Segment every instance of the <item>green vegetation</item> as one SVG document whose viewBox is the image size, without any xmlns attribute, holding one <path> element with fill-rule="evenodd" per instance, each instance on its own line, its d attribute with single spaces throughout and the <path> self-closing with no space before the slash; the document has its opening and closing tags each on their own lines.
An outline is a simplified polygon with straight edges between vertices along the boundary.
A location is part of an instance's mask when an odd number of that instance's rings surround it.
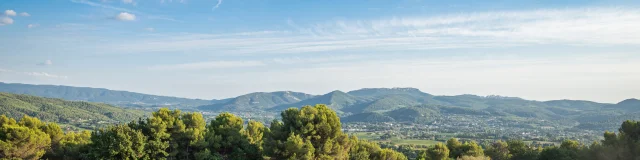
<svg viewBox="0 0 640 160">
<path fill-rule="evenodd" d="M 368 159 L 407 160 L 406 156 L 393 150 L 381 148 L 377 144 L 349 136 L 341 131 L 341 124 L 337 114 L 325 105 L 306 106 L 301 109 L 292 108 L 282 112 L 282 121 L 273 121 L 269 128 L 264 127 L 260 122 L 252 121 L 245 127 L 241 118 L 229 113 L 223 113 L 217 116 L 207 125 L 201 114 L 197 113 L 184 113 L 179 110 L 160 109 L 148 118 L 98 129 L 90 133 L 88 131 L 64 133 L 56 123 L 42 123 L 39 119 L 26 116 L 17 121 L 4 115 L 0 116 L 0 159 L 153 159 L 192 159 L 203 160 L 226 159 L 323 159 L 327 160 L 334 159 Z"/>
<path fill-rule="evenodd" d="M 215 104 L 201 106 L 197 108 L 202 110 L 215 111 L 247 111 L 266 110 L 279 105 L 295 103 L 313 97 L 312 95 L 303 93 L 286 91 L 281 91 L 279 92 L 272 92 L 268 93 L 262 92 L 252 93 L 236 97 L 228 100 L 227 102 Z"/>
<path fill-rule="evenodd" d="M 218 102 L 219 100 L 209 100 L 191 99 L 174 97 L 150 95 L 125 91 L 117 91 L 99 88 L 79 87 L 48 85 L 32 85 L 26 84 L 4 83 L 0 82 L 0 92 L 5 92 L 17 94 L 24 94 L 44 97 L 53 98 L 59 98 L 67 100 L 81 101 L 98 102 L 122 106 L 137 106 L 144 107 L 163 106 L 186 107 L 194 107 Z"/>
<path fill-rule="evenodd" d="M 35 117 L 44 121 L 71 125 L 77 127 L 88 129 L 99 126 L 105 126 L 109 124 L 126 122 L 140 118 L 144 116 L 142 111 L 133 110 L 120 108 L 105 104 L 77 101 L 67 101 L 59 99 L 37 97 L 35 96 L 13 94 L 0 92 L 0 113 L 13 118 L 18 118 L 24 115 Z"/>
</svg>

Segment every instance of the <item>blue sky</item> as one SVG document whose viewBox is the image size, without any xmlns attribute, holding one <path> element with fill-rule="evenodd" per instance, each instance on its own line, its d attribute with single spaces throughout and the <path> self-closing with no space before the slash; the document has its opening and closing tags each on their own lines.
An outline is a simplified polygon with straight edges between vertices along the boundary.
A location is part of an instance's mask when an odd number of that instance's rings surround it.
<svg viewBox="0 0 640 160">
<path fill-rule="evenodd" d="M 613 0 L 559 1 L 546 0 L 530 1 L 481 1 L 463 0 L 441 1 L 409 0 L 348 0 L 301 1 L 241 0 L 50 0 L 44 1 L 2 0 L 0 7 L 0 82 L 46 84 L 96 87 L 172 96 L 209 99 L 230 97 L 251 92 L 287 90 L 321 94 L 335 90 L 347 91 L 362 88 L 387 87 L 414 87 L 436 95 L 476 94 L 514 96 L 538 100 L 563 99 L 580 99 L 604 102 L 616 102 L 628 98 L 640 98 L 640 31 L 640 1 Z"/>
</svg>

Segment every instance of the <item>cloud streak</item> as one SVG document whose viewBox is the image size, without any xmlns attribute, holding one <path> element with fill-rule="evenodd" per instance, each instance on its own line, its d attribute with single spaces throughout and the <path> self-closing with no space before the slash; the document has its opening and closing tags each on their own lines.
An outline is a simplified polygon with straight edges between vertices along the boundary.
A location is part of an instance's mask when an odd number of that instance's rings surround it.
<svg viewBox="0 0 640 160">
<path fill-rule="evenodd" d="M 262 66 L 266 65 L 266 64 L 260 61 L 210 61 L 208 62 L 200 62 L 188 63 L 168 65 L 161 65 L 149 67 L 150 70 L 200 70 L 213 69 L 236 68 L 253 67 Z"/>
<path fill-rule="evenodd" d="M 5 69 L 0 68 L 0 73 L 8 73 L 24 75 L 38 77 L 46 78 L 63 79 L 67 79 L 70 77 L 66 76 L 59 75 L 43 72 L 31 72 L 17 71 L 13 70 Z"/>
<path fill-rule="evenodd" d="M 520 46 L 530 46 L 543 44 L 583 46 L 639 45 L 640 35 L 640 15 L 640 8 L 613 7 L 611 8 L 593 8 L 551 9 L 505 12 L 487 12 L 452 14 L 426 17 L 398 17 L 367 20 L 334 21 L 306 24 L 295 24 L 292 20 L 287 22 L 293 26 L 291 30 L 285 30 L 273 32 L 247 32 L 260 34 L 165 34 L 158 37 L 131 39 L 131 41 L 108 46 L 109 50 L 120 53 L 140 53 L 165 52 L 192 50 L 213 50 L 221 54 L 288 54 L 364 50 L 389 51 L 418 51 L 438 49 L 465 48 L 482 48 Z"/>
<path fill-rule="evenodd" d="M 212 8 L 212 11 L 216 10 L 218 8 L 220 8 L 218 7 L 222 4 L 223 0 L 218 0 L 216 5 Z"/>
<path fill-rule="evenodd" d="M 74 3 L 75 3 L 88 5 L 93 7 L 97 7 L 107 9 L 124 12 L 132 14 L 136 14 L 140 15 L 145 18 L 155 20 L 165 20 L 170 21 L 179 22 L 178 20 L 168 17 L 160 15 L 155 15 L 142 12 L 125 8 L 112 6 L 94 2 L 87 0 L 69 0 Z M 130 1 L 135 5 L 136 4 L 134 1 Z M 127 1 L 122 1 L 125 2 L 129 2 Z"/>
</svg>

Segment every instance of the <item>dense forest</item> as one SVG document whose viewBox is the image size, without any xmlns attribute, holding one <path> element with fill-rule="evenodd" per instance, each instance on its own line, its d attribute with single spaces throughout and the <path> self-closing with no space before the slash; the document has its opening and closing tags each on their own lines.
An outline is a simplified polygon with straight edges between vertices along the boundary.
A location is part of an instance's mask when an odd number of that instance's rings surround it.
<svg viewBox="0 0 640 160">
<path fill-rule="evenodd" d="M 221 113 L 207 124 L 201 113 L 185 113 L 178 110 L 160 109 L 147 118 L 88 131 L 72 132 L 65 132 L 54 122 L 45 123 L 36 118 L 25 116 L 17 120 L 4 115 L 0 116 L 0 158 L 5 159 L 194 159 L 201 160 L 224 159 L 347 159 L 356 160 L 373 159 L 396 160 L 409 159 L 402 153 L 343 133 L 340 120 L 335 111 L 324 105 L 316 105 L 299 108 L 290 108 L 281 112 L 281 120 L 273 120 L 268 128 L 260 122 L 250 120 L 245 126 L 244 119 L 229 113 Z M 454 139 L 415 151 L 416 159 L 431 160 L 457 159 L 542 160 L 574 160 L 581 159 L 606 160 L 610 159 L 623 160 L 632 160 L 640 158 L 640 121 L 625 121 L 620 127 L 618 133 L 608 132 L 604 133 L 604 140 L 587 145 L 570 140 L 566 140 L 559 145 L 542 148 L 530 146 L 518 140 L 498 141 L 483 147 L 474 141 L 462 142 Z"/>
<path fill-rule="evenodd" d="M 126 109 L 102 103 L 98 103 L 79 101 L 68 101 L 60 99 L 48 98 L 26 95 L 6 93 L 0 92 L 0 113 L 13 118 L 18 118 L 26 115 L 34 117 L 47 122 L 55 122 L 61 125 L 67 130 L 71 130 L 92 129 L 96 127 L 105 127 L 110 124 L 119 123 L 124 123 L 144 117 L 145 112 L 138 110 Z"/>
</svg>

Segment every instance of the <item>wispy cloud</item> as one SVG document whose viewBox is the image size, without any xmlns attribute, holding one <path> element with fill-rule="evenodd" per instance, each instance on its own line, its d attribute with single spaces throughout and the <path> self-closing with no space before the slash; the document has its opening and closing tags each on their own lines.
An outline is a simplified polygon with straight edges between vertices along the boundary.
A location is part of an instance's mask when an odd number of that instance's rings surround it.
<svg viewBox="0 0 640 160">
<path fill-rule="evenodd" d="M 196 70 L 211 69 L 232 68 L 253 67 L 262 66 L 266 65 L 266 64 L 260 61 L 212 61 L 208 62 L 203 62 L 185 63 L 181 64 L 163 65 L 153 66 L 148 69 L 155 70 Z"/>
<path fill-rule="evenodd" d="M 29 24 L 28 23 L 27 28 L 34 28 L 39 26 L 39 24 Z"/>
<path fill-rule="evenodd" d="M 33 76 L 44 77 L 51 78 L 68 79 L 68 77 L 66 76 L 56 75 L 44 72 L 21 72 L 27 75 Z"/>
<path fill-rule="evenodd" d="M 70 0 L 71 2 L 76 3 L 88 5 L 94 7 L 96 7 L 108 9 L 119 11 L 128 12 L 138 12 L 136 11 L 130 10 L 125 8 L 117 7 L 94 2 L 87 0 Z"/>
<path fill-rule="evenodd" d="M 292 20 L 287 21 L 291 29 L 281 31 L 256 31 L 222 34 L 192 34 L 188 33 L 156 34 L 156 36 L 141 36 L 131 39 L 116 41 L 97 47 L 105 47 L 99 52 L 126 53 L 143 53 L 187 51 L 213 51 L 217 54 L 223 55 L 250 54 L 296 54 L 320 52 L 359 52 L 374 51 L 378 52 L 393 51 L 398 52 L 458 48 L 487 48 L 521 46 L 530 46 L 544 44 L 580 46 L 601 46 L 634 45 L 640 44 L 640 30 L 634 28 L 640 28 L 640 8 L 612 7 L 610 8 L 586 8 L 548 9 L 506 12 L 483 12 L 465 13 L 418 17 L 398 17 L 363 20 L 345 20 L 302 24 L 296 23 Z"/>
<path fill-rule="evenodd" d="M 69 0 L 74 3 L 75 3 L 88 5 L 93 7 L 97 7 L 107 9 L 124 12 L 126 13 L 133 14 L 141 15 L 144 19 L 145 18 L 156 20 L 164 20 L 178 22 L 180 21 L 173 18 L 161 15 L 148 14 L 148 13 L 143 12 L 129 9 L 120 7 L 117 7 L 109 5 L 98 3 L 87 0 Z M 136 3 L 134 2 L 132 1 L 132 3 Z"/>
<path fill-rule="evenodd" d="M 38 77 L 47 78 L 64 79 L 68 79 L 69 77 L 67 76 L 57 75 L 49 73 L 43 72 L 31 72 L 17 71 L 13 70 L 5 69 L 0 68 L 0 73 L 4 72 L 7 73 L 24 75 Z"/>
<path fill-rule="evenodd" d="M 212 11 L 218 9 L 216 8 L 220 8 L 218 7 L 222 4 L 223 0 L 218 0 L 216 5 L 212 8 Z"/>
<path fill-rule="evenodd" d="M 54 63 L 50 60 L 44 60 L 46 61 L 37 64 L 37 65 L 44 66 L 48 66 L 53 64 Z"/>
</svg>

